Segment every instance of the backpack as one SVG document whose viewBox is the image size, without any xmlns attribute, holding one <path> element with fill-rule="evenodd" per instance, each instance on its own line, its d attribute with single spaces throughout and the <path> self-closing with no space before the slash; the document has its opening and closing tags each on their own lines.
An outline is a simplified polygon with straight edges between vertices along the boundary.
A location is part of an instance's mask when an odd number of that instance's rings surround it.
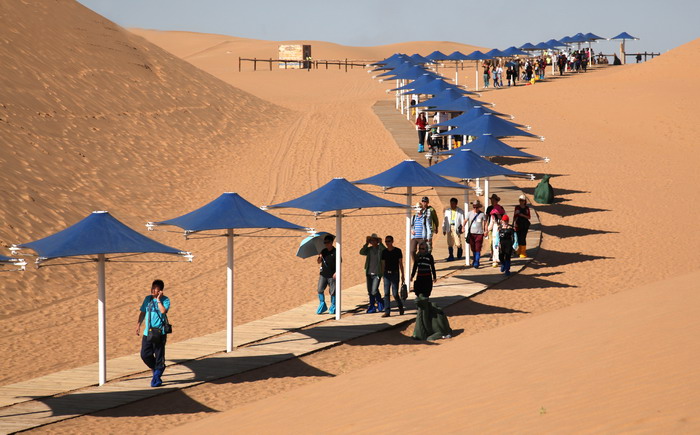
<svg viewBox="0 0 700 435">
<path fill-rule="evenodd" d="M 554 201 L 554 194 L 553 189 L 549 183 L 550 175 L 544 175 L 542 179 L 536 187 L 534 193 L 534 200 L 541 204 L 552 204 Z"/>
</svg>

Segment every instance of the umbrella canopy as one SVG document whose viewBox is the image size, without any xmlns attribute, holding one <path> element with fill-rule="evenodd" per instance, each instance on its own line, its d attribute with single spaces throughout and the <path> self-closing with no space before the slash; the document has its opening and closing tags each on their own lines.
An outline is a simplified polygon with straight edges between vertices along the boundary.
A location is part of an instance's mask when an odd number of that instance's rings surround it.
<svg viewBox="0 0 700 435">
<path fill-rule="evenodd" d="M 584 34 L 582 33 L 577 33 L 577 34 L 571 37 L 570 40 L 573 43 L 579 43 L 588 42 L 588 40 Z"/>
<path fill-rule="evenodd" d="M 154 223 L 154 225 L 172 225 L 180 227 L 188 233 L 211 230 L 243 229 L 260 228 L 277 228 L 299 230 L 308 230 L 306 228 L 281 219 L 255 206 L 236 193 L 224 193 L 216 199 L 198 209 L 176 218 Z"/>
<path fill-rule="evenodd" d="M 531 154 L 530 154 L 508 145 L 491 135 L 482 135 L 475 140 L 460 147 L 439 153 L 440 154 L 454 154 L 458 153 L 463 149 L 471 149 L 473 152 L 482 157 L 502 156 L 531 158 L 538 159 L 542 158 Z"/>
<path fill-rule="evenodd" d="M 319 232 L 315 234 L 307 237 L 302 240 L 296 253 L 296 256 L 302 258 L 307 258 L 315 256 L 321 253 L 325 246 L 324 243 L 324 238 L 329 235 L 335 238 L 336 237 L 326 232 Z"/>
<path fill-rule="evenodd" d="M 107 211 L 95 211 L 79 222 L 55 234 L 33 242 L 18 245 L 18 247 L 32 249 L 39 255 L 38 263 L 61 257 L 96 256 L 98 276 L 98 316 L 99 370 L 99 385 L 106 383 L 106 336 L 105 313 L 105 270 L 106 256 L 110 254 L 153 253 L 158 253 L 184 256 L 191 261 L 192 257 L 190 253 L 179 250 L 157 242 L 136 232 L 113 217 Z"/>
<path fill-rule="evenodd" d="M 412 187 L 442 187 L 462 189 L 466 189 L 466 186 L 453 182 L 444 178 L 429 170 L 415 161 L 408 159 L 385 171 L 374 176 L 353 182 L 355 184 L 367 184 L 379 186 L 386 188 L 407 187 L 407 207 L 411 207 L 412 201 Z M 411 270 L 411 256 L 407 254 L 410 252 L 411 226 L 411 209 L 407 208 L 406 213 L 406 254 L 404 258 L 405 276 L 410 276 Z"/>
<path fill-rule="evenodd" d="M 527 175 L 502 167 L 481 157 L 471 150 L 467 148 L 461 150 L 453 155 L 454 156 L 429 167 L 428 170 L 440 175 L 454 177 L 461 179 L 473 179 L 501 175 L 523 177 Z"/>
<path fill-rule="evenodd" d="M 22 259 L 14 257 L 11 257 L 0 255 L 0 267 L 8 265 L 17 267 L 18 268 L 13 270 L 25 270 L 26 264 L 26 262 Z"/>
<path fill-rule="evenodd" d="M 536 47 L 532 44 L 528 42 L 519 47 L 522 50 L 530 51 L 532 50 L 536 50 Z"/>
<path fill-rule="evenodd" d="M 467 56 L 457 50 L 446 57 L 445 60 L 461 61 L 464 60 L 470 60 Z"/>
<path fill-rule="evenodd" d="M 551 39 L 547 41 L 546 40 L 546 44 L 554 49 L 561 47 L 565 47 L 567 45 L 555 39 Z"/>
<path fill-rule="evenodd" d="M 488 113 L 486 113 L 468 124 L 456 129 L 451 130 L 440 134 L 445 135 L 460 135 L 481 136 L 485 134 L 490 134 L 496 137 L 521 136 L 530 137 L 538 137 L 538 136 L 519 129 L 516 124 Z"/>
<path fill-rule="evenodd" d="M 330 211 L 336 211 L 336 319 L 340 319 L 342 302 L 342 265 L 341 261 L 342 255 L 342 210 L 380 207 L 397 208 L 403 208 L 407 206 L 380 198 L 370 194 L 355 186 L 343 178 L 334 178 L 333 180 L 313 191 L 298 198 L 278 204 L 268 206 L 267 208 L 297 208 L 307 210 L 317 214 Z"/>
<path fill-rule="evenodd" d="M 614 37 L 609 38 L 610 40 L 619 39 L 627 39 L 638 40 L 639 38 L 633 36 L 626 32 L 622 32 Z"/>
<path fill-rule="evenodd" d="M 513 56 L 520 56 L 518 55 L 526 56 L 529 54 L 528 53 L 522 50 L 515 47 L 516 46 L 512 46 L 502 51 L 504 52 L 501 52 L 506 56 L 508 57 Z"/>
<path fill-rule="evenodd" d="M 441 79 L 439 79 L 429 74 L 426 74 L 401 87 L 390 89 L 390 91 L 412 90 L 417 88 L 428 84 L 436 80 L 444 81 Z"/>
<path fill-rule="evenodd" d="M 595 34 L 589 32 L 584 35 L 587 39 L 588 41 L 592 41 L 606 39 Z"/>
<path fill-rule="evenodd" d="M 424 57 L 432 61 L 436 61 L 443 60 L 447 59 L 448 56 L 438 50 L 437 50 Z"/>
<path fill-rule="evenodd" d="M 423 67 L 411 64 L 411 65 L 406 64 L 386 72 L 382 74 L 376 75 L 383 80 L 388 80 L 405 79 L 414 80 L 428 73 Z"/>
<path fill-rule="evenodd" d="M 432 95 L 436 95 L 434 97 L 422 102 L 420 102 L 410 107 L 431 107 L 447 103 L 459 98 L 461 98 L 465 95 L 453 88 L 449 88 Z"/>
<path fill-rule="evenodd" d="M 398 61 L 404 60 L 409 57 L 406 54 L 396 53 L 383 60 L 371 64 L 369 64 L 373 66 L 376 65 L 386 65 L 386 64 Z"/>
<path fill-rule="evenodd" d="M 504 57 L 506 56 L 503 52 L 495 48 L 485 53 L 486 55 L 492 57 L 490 58 L 497 57 Z"/>
<path fill-rule="evenodd" d="M 494 58 L 478 50 L 475 50 L 475 51 L 466 56 L 466 60 L 488 60 Z"/>
<path fill-rule="evenodd" d="M 182 255 L 183 251 L 164 245 L 138 233 L 114 218 L 108 211 L 95 211 L 79 222 L 55 234 L 33 242 L 18 245 L 18 247 L 32 249 L 39 255 L 39 262 L 61 257 L 88 256 L 102 254 L 151 253 Z"/>
<path fill-rule="evenodd" d="M 450 120 L 444 121 L 437 124 L 432 124 L 435 126 L 449 126 L 460 127 L 466 125 L 470 123 L 479 117 L 486 113 L 492 113 L 497 115 L 501 115 L 501 114 L 485 107 L 481 106 L 475 106 L 470 109 L 462 114 Z"/>
<path fill-rule="evenodd" d="M 431 60 L 424 57 L 416 53 L 408 57 L 411 59 L 411 60 L 419 64 L 422 64 L 431 63 Z"/>
<path fill-rule="evenodd" d="M 544 42 L 541 42 L 537 44 L 533 47 L 537 50 L 546 50 L 550 49 L 550 46 L 548 44 Z"/>
<path fill-rule="evenodd" d="M 423 85 L 417 87 L 410 91 L 403 93 L 406 94 L 413 94 L 436 95 L 448 90 L 452 90 L 462 95 L 475 94 L 475 93 L 461 89 L 452 84 L 447 82 L 442 79 L 438 79 Z"/>
<path fill-rule="evenodd" d="M 227 352 L 231 352 L 233 348 L 233 269 L 234 260 L 233 241 L 235 229 L 270 228 L 276 228 L 307 231 L 307 228 L 288 222 L 262 210 L 249 202 L 236 193 L 225 193 L 209 203 L 193 211 L 179 217 L 168 220 L 148 224 L 149 228 L 158 225 L 173 225 L 184 229 L 186 235 L 202 231 L 221 230 L 227 230 L 227 308 Z"/>
</svg>

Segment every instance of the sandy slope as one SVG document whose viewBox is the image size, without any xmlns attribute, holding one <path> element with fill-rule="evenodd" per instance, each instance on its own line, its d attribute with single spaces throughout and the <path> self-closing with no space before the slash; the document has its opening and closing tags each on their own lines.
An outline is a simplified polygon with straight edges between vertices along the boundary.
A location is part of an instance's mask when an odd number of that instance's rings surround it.
<svg viewBox="0 0 700 435">
<path fill-rule="evenodd" d="M 263 401 L 177 428 L 169 433 L 224 433 L 234 429 L 242 433 L 360 433 L 405 433 L 428 427 L 440 433 L 694 433 L 699 429 L 700 375 L 692 368 L 700 355 L 700 343 L 688 338 L 700 333 L 696 307 L 700 300 L 695 284 L 700 277 L 699 271 L 556 311 L 428 349 L 420 353 L 378 363 L 342 376 L 280 394 Z"/>
<path fill-rule="evenodd" d="M 404 158 L 369 110 L 371 98 L 355 99 L 373 86 L 364 73 L 356 70 L 354 80 L 317 99 L 312 109 L 301 114 L 267 102 L 228 85 L 71 1 L 22 3 L 2 2 L 1 55 L 10 61 L 0 64 L 0 188 L 3 192 L 0 210 L 0 242 L 3 246 L 38 239 L 73 224 L 93 210 L 108 210 L 132 227 L 145 231 L 144 222 L 174 217 L 202 205 L 226 191 L 236 191 L 255 204 L 268 204 L 293 198 L 325 183 L 336 175 L 356 179 L 378 172 Z M 95 268 L 89 265 L 32 269 L 22 274 L 3 273 L 0 283 L 0 328 L 5 332 L 0 341 L 4 353 L 0 383 L 11 383 L 43 373 L 96 362 Z M 148 235 L 197 255 L 194 264 L 111 264 L 108 268 L 108 357 L 136 352 L 139 346 L 133 331 L 140 301 L 153 278 L 164 278 L 176 309 L 170 314 L 179 340 L 223 329 L 225 316 L 225 244 L 222 239 L 184 241 L 180 234 L 159 232 Z M 316 266 L 292 256 L 300 236 L 280 238 L 239 238 L 236 244 L 236 323 L 242 323 L 294 307 L 314 296 Z M 400 232 L 401 222 L 386 217 L 349 219 L 345 228 L 349 246 L 359 246 L 368 229 Z M 310 217 L 288 216 L 297 223 L 334 232 L 333 219 L 315 221 Z M 346 260 L 348 284 L 360 282 L 361 264 L 357 255 Z M 381 89 L 373 88 L 374 95 L 384 95 Z M 343 145 L 352 143 L 352 153 Z"/>
</svg>

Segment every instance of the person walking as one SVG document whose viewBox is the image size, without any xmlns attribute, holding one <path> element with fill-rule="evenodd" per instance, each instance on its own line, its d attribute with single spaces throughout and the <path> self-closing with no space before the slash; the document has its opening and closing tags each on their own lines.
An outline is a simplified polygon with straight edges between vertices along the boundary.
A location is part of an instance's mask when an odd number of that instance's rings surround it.
<svg viewBox="0 0 700 435">
<path fill-rule="evenodd" d="M 379 293 L 379 287 L 380 281 L 383 275 L 382 264 L 382 254 L 386 247 L 381 243 L 381 239 L 375 232 L 367 237 L 364 245 L 360 250 L 360 255 L 366 256 L 364 269 L 366 277 L 367 290 L 369 297 L 369 303 L 367 313 L 374 313 L 380 311 L 384 311 L 384 302 Z"/>
<path fill-rule="evenodd" d="M 513 222 L 518 244 L 518 248 L 517 253 L 520 258 L 526 258 L 527 254 L 526 237 L 529 230 L 531 215 L 529 206 L 527 204 L 527 198 L 523 195 L 519 195 L 519 203 L 515 208 L 513 216 L 514 216 Z"/>
<path fill-rule="evenodd" d="M 423 296 L 429 299 L 433 286 L 437 279 L 433 256 L 429 253 L 426 241 L 420 243 L 416 260 L 413 265 L 411 277 L 411 280 L 415 279 L 413 288 L 416 296 Z"/>
<path fill-rule="evenodd" d="M 424 112 L 420 112 L 417 118 L 415 123 L 418 134 L 419 143 L 418 146 L 418 152 L 420 153 L 424 152 L 425 148 L 425 141 L 427 130 L 427 120 Z"/>
<path fill-rule="evenodd" d="M 511 258 L 513 253 L 513 247 L 516 242 L 513 228 L 509 223 L 509 219 L 508 215 L 504 215 L 501 219 L 500 228 L 498 232 L 498 249 L 501 266 L 500 270 L 505 273 L 506 277 L 510 275 Z"/>
<path fill-rule="evenodd" d="M 161 377 L 165 369 L 165 349 L 167 338 L 167 333 L 165 326 L 167 322 L 167 312 L 169 311 L 171 303 L 169 298 L 163 294 L 164 284 L 162 280 L 156 279 L 152 283 L 150 294 L 144 298 L 140 308 L 140 313 L 138 318 L 137 335 L 141 335 L 141 350 L 140 354 L 143 361 L 152 371 L 151 387 L 158 387 L 162 385 L 162 381 Z M 146 321 L 143 330 L 141 328 L 145 318 Z"/>
<path fill-rule="evenodd" d="M 500 230 L 501 216 L 497 211 L 498 210 L 493 209 L 489 215 L 487 231 L 491 238 L 491 249 L 492 267 L 498 267 L 499 261 L 498 238 L 498 234 Z"/>
<path fill-rule="evenodd" d="M 444 213 L 443 223 L 442 227 L 443 235 L 447 235 L 448 251 L 447 261 L 452 261 L 455 259 L 454 252 L 454 247 L 457 247 L 457 259 L 461 259 L 463 254 L 461 235 L 463 231 L 465 218 L 464 214 L 464 210 L 457 206 L 458 202 L 457 198 L 450 198 L 450 208 L 446 209 Z"/>
<path fill-rule="evenodd" d="M 488 62 L 484 62 L 482 66 L 483 72 L 483 80 L 484 84 L 483 86 L 486 90 L 489 86 L 490 73 L 489 70 L 489 64 Z"/>
<path fill-rule="evenodd" d="M 336 263 L 336 249 L 333 245 L 334 239 L 333 235 L 328 234 L 324 238 L 324 247 L 317 258 L 317 262 L 320 266 L 319 278 L 317 288 L 319 303 L 316 314 L 323 314 L 327 309 L 330 314 L 335 314 Z M 327 307 L 324 293 L 327 286 L 329 288 L 330 302 L 330 307 Z"/>
<path fill-rule="evenodd" d="M 432 248 L 433 238 L 438 230 L 439 224 L 439 218 L 436 211 L 430 204 L 429 198 L 425 196 L 421 198 L 421 203 L 425 213 L 426 219 L 430 227 L 430 236 L 425 238 L 428 245 L 429 252 L 432 252 Z"/>
<path fill-rule="evenodd" d="M 478 269 L 480 265 L 480 259 L 483 242 L 487 228 L 487 220 L 481 209 L 482 205 L 479 200 L 475 200 L 472 204 L 473 210 L 468 213 L 467 220 L 467 227 L 468 229 L 467 240 L 473 253 L 473 257 L 472 266 Z"/>
<path fill-rule="evenodd" d="M 411 221 L 411 257 L 414 262 L 416 259 L 416 253 L 420 244 L 431 237 L 431 226 L 426 216 L 425 211 L 421 202 L 420 202 L 415 205 L 416 212 Z"/>
<path fill-rule="evenodd" d="M 400 315 L 404 315 L 404 309 L 402 301 L 399 295 L 399 281 L 402 285 L 405 283 L 403 255 L 401 249 L 394 246 L 394 237 L 388 234 L 385 238 L 386 249 L 382 250 L 382 262 L 384 289 L 384 313 L 382 317 L 390 317 L 390 297 L 392 293 L 394 298 L 397 303 L 397 307 Z"/>
</svg>

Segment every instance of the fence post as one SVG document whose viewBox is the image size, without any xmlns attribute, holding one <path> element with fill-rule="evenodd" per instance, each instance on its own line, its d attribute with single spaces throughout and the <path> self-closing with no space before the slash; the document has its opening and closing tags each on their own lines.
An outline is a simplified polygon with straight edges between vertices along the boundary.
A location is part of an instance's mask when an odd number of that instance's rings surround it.
<svg viewBox="0 0 700 435">
<path fill-rule="evenodd" d="M 347 61 L 347 57 L 345 60 L 345 71 L 346 73 L 348 69 L 347 66 L 348 68 Z"/>
<path fill-rule="evenodd" d="M 254 65 L 254 71 L 258 70 L 257 69 L 257 58 L 255 58 L 253 59 Z"/>
<path fill-rule="evenodd" d="M 238 71 L 241 72 L 241 58 L 239 55 L 238 67 Z"/>
<path fill-rule="evenodd" d="M 272 63 L 272 58 L 271 57 L 269 63 L 269 67 L 270 71 L 272 71 L 272 67 L 273 61 Z"/>
</svg>

